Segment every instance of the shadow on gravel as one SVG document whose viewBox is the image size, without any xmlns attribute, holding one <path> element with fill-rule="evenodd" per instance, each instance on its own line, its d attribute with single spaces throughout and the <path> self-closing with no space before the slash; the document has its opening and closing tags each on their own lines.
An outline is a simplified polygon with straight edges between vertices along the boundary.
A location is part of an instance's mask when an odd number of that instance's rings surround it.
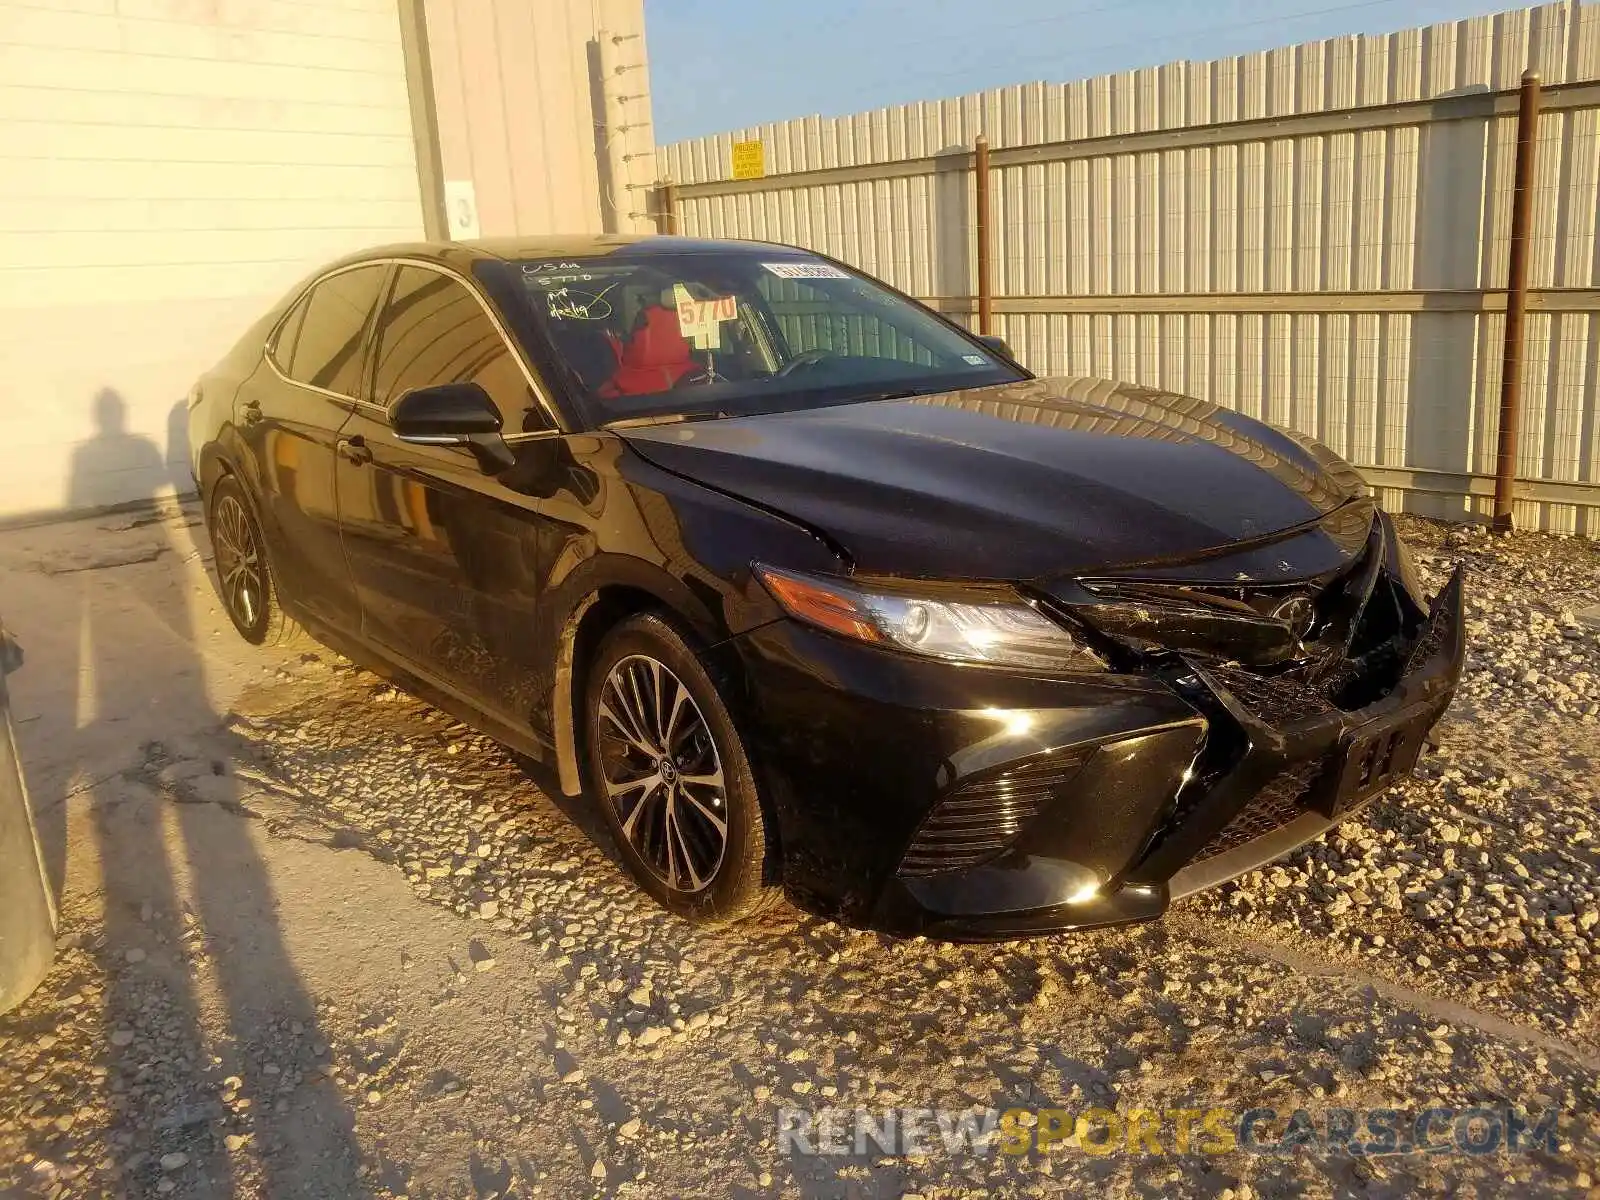
<svg viewBox="0 0 1600 1200">
<path fill-rule="evenodd" d="M 599 850 L 619 873 L 626 875 L 627 869 L 603 816 L 587 794 L 571 797 L 565 795 L 552 768 L 535 760 L 508 750 L 508 754 L 524 778 L 580 833 Z"/>
<path fill-rule="evenodd" d="M 95 1072 L 107 1074 L 106 1140 L 97 1162 L 66 1167 L 67 1194 L 155 1195 L 164 1190 L 195 1197 L 361 1195 L 352 1116 L 317 1060 L 328 1051 L 318 1034 L 316 1005 L 301 983 L 277 922 L 276 901 L 231 764 L 231 739 L 209 701 L 192 625 L 188 589 L 173 576 L 187 547 L 172 546 L 172 526 L 155 519 L 148 527 L 173 570 L 91 565 L 61 577 L 61 610 L 48 616 L 77 629 L 76 687 L 54 687 L 50 703 L 77 710 L 51 714 L 75 741 L 62 749 L 87 770 L 91 745 L 114 743 L 119 725 L 148 706 L 160 706 L 163 728 L 197 733 L 125 749 L 133 764 L 89 788 L 87 828 L 67 838 L 62 797 L 36 797 L 57 825 L 56 846 L 97 859 L 104 906 L 104 930 L 68 925 L 63 934 L 96 958 L 105 975 L 105 993 Z M 73 497 L 87 496 L 106 471 L 161 463 L 156 445 L 121 428 L 121 398 L 108 388 L 95 401 L 100 432 L 74 459 Z M 23 1144 L 52 1171 L 70 1155 L 70 1121 L 30 1128 Z"/>
</svg>

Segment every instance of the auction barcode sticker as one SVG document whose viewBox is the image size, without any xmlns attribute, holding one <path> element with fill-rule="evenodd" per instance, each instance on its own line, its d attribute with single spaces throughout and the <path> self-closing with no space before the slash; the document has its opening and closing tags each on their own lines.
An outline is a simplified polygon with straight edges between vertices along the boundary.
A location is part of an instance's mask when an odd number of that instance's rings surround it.
<svg viewBox="0 0 1600 1200">
<path fill-rule="evenodd" d="M 826 279 L 850 279 L 848 272 L 829 264 L 817 262 L 766 262 L 761 264 L 767 271 L 780 278 L 795 279 L 821 278 Z"/>
</svg>

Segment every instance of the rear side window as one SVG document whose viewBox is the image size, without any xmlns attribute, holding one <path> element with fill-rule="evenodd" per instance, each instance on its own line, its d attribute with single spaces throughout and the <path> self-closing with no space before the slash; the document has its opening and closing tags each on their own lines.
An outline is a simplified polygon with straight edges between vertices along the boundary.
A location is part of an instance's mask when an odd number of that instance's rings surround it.
<svg viewBox="0 0 1600 1200">
<path fill-rule="evenodd" d="M 309 302 L 309 295 L 300 300 L 280 324 L 268 352 L 279 369 L 287 373 L 292 363 L 293 353 Z"/>
<path fill-rule="evenodd" d="M 382 314 L 376 345 L 375 401 L 385 407 L 412 389 L 452 382 L 478 382 L 500 410 L 506 432 L 530 432 L 545 428 L 519 362 L 475 295 L 458 279 L 424 268 L 403 265 L 397 273 L 392 294 Z"/>
<path fill-rule="evenodd" d="M 354 398 L 362 398 L 363 335 L 385 278 L 387 266 L 373 265 L 340 272 L 316 284 L 301 305 L 305 309 L 292 348 L 277 347 L 279 365 L 292 380 Z M 296 324 L 295 314 L 291 314 L 285 333 Z M 287 366 L 283 356 L 288 349 Z"/>
</svg>

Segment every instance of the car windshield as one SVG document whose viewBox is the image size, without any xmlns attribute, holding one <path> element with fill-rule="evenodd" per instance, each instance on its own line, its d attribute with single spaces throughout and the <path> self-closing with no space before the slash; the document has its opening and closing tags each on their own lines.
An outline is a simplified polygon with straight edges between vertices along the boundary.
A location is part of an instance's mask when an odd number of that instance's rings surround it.
<svg viewBox="0 0 1600 1200">
<path fill-rule="evenodd" d="M 581 392 L 594 426 L 631 418 L 743 415 L 988 385 L 1026 378 L 1025 373 L 983 345 L 874 281 L 818 258 L 776 248 L 769 251 L 642 252 L 512 263 L 535 320 L 561 365 Z"/>
</svg>

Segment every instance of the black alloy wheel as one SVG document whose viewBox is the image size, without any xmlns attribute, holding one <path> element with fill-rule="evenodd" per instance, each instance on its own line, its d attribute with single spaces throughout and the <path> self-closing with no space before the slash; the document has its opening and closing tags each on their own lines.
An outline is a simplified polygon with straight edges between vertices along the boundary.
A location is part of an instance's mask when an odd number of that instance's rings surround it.
<svg viewBox="0 0 1600 1200">
<path fill-rule="evenodd" d="M 664 617 L 648 613 L 620 623 L 601 643 L 589 673 L 586 708 L 590 778 L 593 791 L 631 872 L 648 893 L 674 912 L 697 921 L 732 921 L 767 907 L 782 895 L 781 888 L 766 880 L 773 849 L 745 749 L 719 692 L 684 636 Z"/>
<path fill-rule="evenodd" d="M 300 628 L 283 612 L 261 534 L 238 480 L 227 474 L 214 487 L 207 523 L 213 546 L 217 581 L 225 609 L 239 634 L 248 642 L 258 645 L 284 644 L 297 638 Z"/>
</svg>

